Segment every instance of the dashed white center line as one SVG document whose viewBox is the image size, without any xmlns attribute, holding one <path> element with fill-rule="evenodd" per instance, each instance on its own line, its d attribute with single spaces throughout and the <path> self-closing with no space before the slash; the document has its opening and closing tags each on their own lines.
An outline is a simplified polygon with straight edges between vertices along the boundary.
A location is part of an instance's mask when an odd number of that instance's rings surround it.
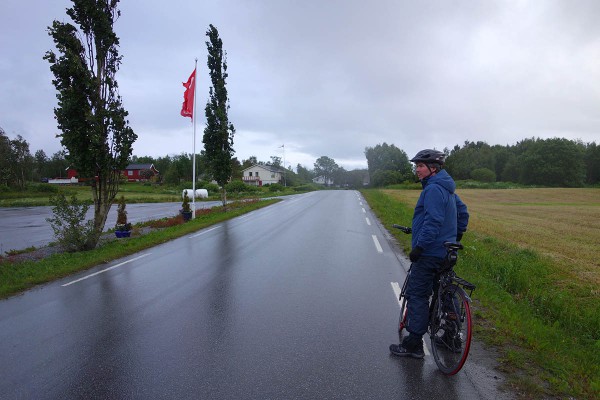
<svg viewBox="0 0 600 400">
<path fill-rule="evenodd" d="M 376 236 L 377 235 L 372 235 L 373 240 L 377 250 L 379 253 L 383 253 L 383 250 Z"/>
<path fill-rule="evenodd" d="M 362 212 L 365 213 L 366 213 L 366 211 L 363 207 L 362 209 Z"/>
<path fill-rule="evenodd" d="M 370 227 L 371 224 L 369 219 L 367 216 L 366 221 L 367 225 L 369 225 Z"/>
</svg>

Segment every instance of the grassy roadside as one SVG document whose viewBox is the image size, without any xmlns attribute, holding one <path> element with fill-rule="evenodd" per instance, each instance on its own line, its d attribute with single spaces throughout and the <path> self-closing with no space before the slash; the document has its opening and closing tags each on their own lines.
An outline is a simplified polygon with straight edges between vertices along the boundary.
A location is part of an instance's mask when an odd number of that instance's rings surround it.
<svg viewBox="0 0 600 400">
<path fill-rule="evenodd" d="M 92 203 L 92 195 L 90 187 L 73 185 L 65 186 L 56 186 L 39 183 L 29 185 L 26 191 L 4 190 L 0 187 L 0 207 L 19 207 L 50 206 L 50 197 L 60 192 L 69 198 L 74 195 L 81 201 Z M 127 204 L 142 203 L 177 202 L 181 202 L 182 187 L 191 188 L 193 184 L 171 185 L 159 186 L 134 182 L 136 183 L 124 183 L 120 185 L 117 200 L 122 194 L 125 198 Z M 240 200 L 248 197 L 259 198 L 266 198 L 274 196 L 282 196 L 296 194 L 319 189 L 316 185 L 306 185 L 299 187 L 284 187 L 274 192 L 270 187 L 260 187 L 251 192 L 244 192 L 240 193 L 232 192 L 227 193 L 228 200 Z M 221 201 L 220 193 L 211 191 L 207 200 L 214 201 Z"/>
<path fill-rule="evenodd" d="M 469 230 L 463 241 L 465 247 L 456 271 L 478 287 L 474 294 L 474 304 L 477 338 L 497 347 L 501 355 L 501 367 L 510 377 L 509 384 L 524 398 L 570 397 L 580 399 L 600 398 L 600 301 L 597 287 L 588 280 L 573 279 L 572 272 L 564 260 L 549 256 L 547 251 L 518 246 L 502 236 L 500 227 L 484 232 L 483 226 L 491 224 L 487 221 Z M 410 225 L 417 192 L 410 194 L 410 200 L 390 191 L 366 190 L 362 193 L 380 220 L 397 239 L 405 250 L 409 249 L 410 237 L 391 228 L 392 223 Z M 505 220 L 504 216 L 495 210 L 489 214 L 491 219 Z M 562 218 L 559 208 L 555 206 L 552 210 L 553 220 Z M 540 225 L 530 225 L 530 236 L 535 237 Z M 511 214 L 518 210 L 511 204 L 507 212 Z M 565 232 L 563 239 L 573 236 L 572 232 Z M 488 199 L 482 199 L 482 204 L 494 204 Z M 586 263 L 587 253 L 580 255 Z M 473 199 L 475 210 L 478 203 Z M 579 264 L 575 259 L 570 263 Z M 545 203 L 542 207 L 551 207 Z"/>
<path fill-rule="evenodd" d="M 134 227 L 134 233 L 131 238 L 122 239 L 111 241 L 91 251 L 71 253 L 59 253 L 38 261 L 25 261 L 17 263 L 13 263 L 6 261 L 0 263 L 0 299 L 27 289 L 38 284 L 45 283 L 100 264 L 132 254 L 207 227 L 278 202 L 277 198 L 269 200 L 237 202 L 229 205 L 226 212 L 222 207 L 215 207 L 209 210 L 199 210 L 195 219 L 182 224 L 175 220 L 179 217 L 154 221 L 146 221 Z M 157 228 L 144 235 L 136 234 L 144 226 Z"/>
</svg>

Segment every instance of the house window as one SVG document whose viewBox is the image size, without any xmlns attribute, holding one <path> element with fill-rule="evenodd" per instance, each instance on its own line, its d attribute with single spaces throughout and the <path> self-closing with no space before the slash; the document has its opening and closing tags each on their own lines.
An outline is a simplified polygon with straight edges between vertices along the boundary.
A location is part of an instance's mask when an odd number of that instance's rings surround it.
<svg viewBox="0 0 600 400">
<path fill-rule="evenodd" d="M 128 173 L 129 176 L 133 176 L 133 171 L 131 170 L 129 170 Z"/>
<path fill-rule="evenodd" d="M 259 172 L 257 171 L 255 175 L 257 178 L 259 176 Z"/>
<path fill-rule="evenodd" d="M 275 174 L 273 174 L 275 173 L 271 174 L 271 178 L 275 178 Z"/>
<path fill-rule="evenodd" d="M 252 172 L 249 172 L 249 177 L 252 177 Z"/>
</svg>

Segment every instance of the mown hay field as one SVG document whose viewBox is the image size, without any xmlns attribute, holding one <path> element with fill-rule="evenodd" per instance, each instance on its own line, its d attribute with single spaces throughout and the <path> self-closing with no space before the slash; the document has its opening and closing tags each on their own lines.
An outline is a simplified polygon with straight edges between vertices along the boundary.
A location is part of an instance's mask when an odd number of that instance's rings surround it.
<svg viewBox="0 0 600 400">
<path fill-rule="evenodd" d="M 499 190 L 469 189 L 457 190 L 457 193 L 468 206 L 470 214 L 469 230 L 474 231 L 533 250 L 552 258 L 561 268 L 565 285 L 572 285 L 575 281 L 600 288 L 600 189 L 574 188 L 533 188 L 531 189 L 503 189 Z M 415 190 L 384 190 L 386 194 L 406 204 L 415 204 L 420 192 Z M 600 296 L 600 289 L 597 289 L 591 296 Z"/>
</svg>

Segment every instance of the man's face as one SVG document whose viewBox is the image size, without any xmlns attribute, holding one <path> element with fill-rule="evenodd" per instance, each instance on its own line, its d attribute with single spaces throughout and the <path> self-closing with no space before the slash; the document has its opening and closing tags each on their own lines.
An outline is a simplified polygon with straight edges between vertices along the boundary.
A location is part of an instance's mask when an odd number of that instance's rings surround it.
<svg viewBox="0 0 600 400">
<path fill-rule="evenodd" d="M 422 180 L 432 175 L 432 171 L 436 171 L 434 170 L 430 170 L 426 164 L 421 162 L 416 163 L 416 173 L 419 180 Z"/>
</svg>

